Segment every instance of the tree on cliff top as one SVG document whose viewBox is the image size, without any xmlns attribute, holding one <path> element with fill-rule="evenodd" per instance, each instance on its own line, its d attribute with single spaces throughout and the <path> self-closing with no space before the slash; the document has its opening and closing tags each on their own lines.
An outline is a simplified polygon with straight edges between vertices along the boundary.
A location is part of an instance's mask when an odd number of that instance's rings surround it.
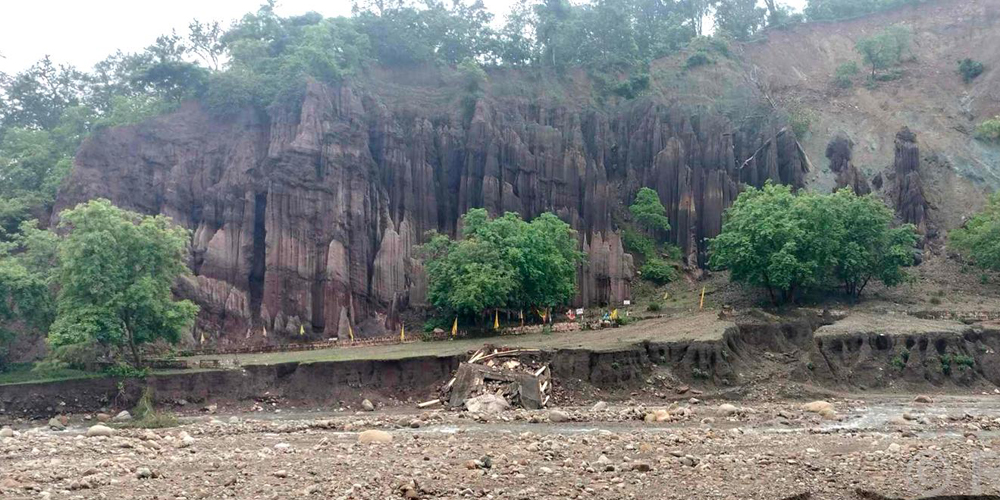
<svg viewBox="0 0 1000 500">
<path fill-rule="evenodd" d="M 889 27 L 875 35 L 858 40 L 856 44 L 856 50 L 864 57 L 865 63 L 871 67 L 871 79 L 875 79 L 879 70 L 886 69 L 899 63 L 903 54 L 909 47 L 910 30 L 903 26 L 896 25 Z"/>
<path fill-rule="evenodd" d="M 512 309 L 549 308 L 570 302 L 576 292 L 576 267 L 583 257 L 577 248 L 575 233 L 567 224 L 551 213 L 544 213 L 528 223 L 517 214 L 509 212 L 491 220 L 485 209 L 473 209 L 462 217 L 462 239 L 456 241 L 433 232 L 428 242 L 421 247 L 429 280 L 429 299 L 434 306 L 448 313 L 475 316 L 494 309 Z"/>
<path fill-rule="evenodd" d="M 172 343 L 178 341 L 182 331 L 191 325 L 199 308 L 190 301 L 173 301 L 171 287 L 177 278 L 186 272 L 185 253 L 188 237 L 187 230 L 173 225 L 165 216 L 145 216 L 115 207 L 107 200 L 93 200 L 61 213 L 60 228 L 68 232 L 59 244 L 59 290 L 56 302 L 57 315 L 47 338 L 53 347 L 93 342 L 113 350 L 136 366 L 142 363 L 140 345 L 162 339 Z"/>
</svg>

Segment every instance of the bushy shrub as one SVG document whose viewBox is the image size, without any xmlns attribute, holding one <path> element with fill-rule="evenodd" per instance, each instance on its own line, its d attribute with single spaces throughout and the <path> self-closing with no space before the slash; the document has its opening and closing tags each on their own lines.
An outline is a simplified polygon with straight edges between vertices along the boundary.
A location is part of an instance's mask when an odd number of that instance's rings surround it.
<svg viewBox="0 0 1000 500">
<path fill-rule="evenodd" d="M 840 65 L 835 69 L 834 81 L 837 86 L 841 88 L 850 88 L 853 84 L 853 79 L 859 72 L 859 68 L 856 62 L 850 61 Z"/>
<path fill-rule="evenodd" d="M 958 62 L 958 68 L 959 72 L 962 76 L 965 83 L 969 83 L 983 73 L 984 67 L 982 63 L 969 58 L 966 58 Z"/>
<path fill-rule="evenodd" d="M 668 283 L 676 279 L 677 273 L 674 267 L 668 262 L 659 258 L 653 258 L 647 260 L 640 270 L 641 276 L 646 279 L 660 285 Z"/>
<path fill-rule="evenodd" d="M 705 54 L 705 53 L 699 52 L 688 57 L 685 63 L 685 69 L 692 69 L 697 67 L 714 63 L 715 61 Z"/>
<path fill-rule="evenodd" d="M 977 126 L 975 134 L 978 139 L 985 141 L 994 141 L 992 142 L 1000 141 L 1000 114 L 998 116 L 985 121 Z"/>
</svg>

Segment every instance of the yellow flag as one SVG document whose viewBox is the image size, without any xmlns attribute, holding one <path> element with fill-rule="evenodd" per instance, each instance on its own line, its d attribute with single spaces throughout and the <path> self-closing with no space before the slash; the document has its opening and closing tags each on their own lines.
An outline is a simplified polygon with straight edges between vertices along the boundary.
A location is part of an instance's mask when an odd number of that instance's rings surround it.
<svg viewBox="0 0 1000 500">
<path fill-rule="evenodd" d="M 353 341 L 354 341 L 354 335 L 352 325 L 351 327 L 350 323 L 348 324 L 349 332 L 348 330 L 350 340 Z"/>
<path fill-rule="evenodd" d="M 452 337 L 455 337 L 457 334 L 457 316 L 456 316 L 452 326 L 451 333 Z"/>
<path fill-rule="evenodd" d="M 404 342 L 405 340 L 405 325 L 403 324 L 401 324 L 400 338 L 401 342 Z"/>
<path fill-rule="evenodd" d="M 499 329 L 498 315 L 498 311 L 495 311 L 495 315 L 494 328 L 495 330 Z"/>
<path fill-rule="evenodd" d="M 302 325 L 300 325 L 300 333 L 299 331 L 300 336 L 304 336 L 305 334 L 304 330 L 304 326 Z"/>
<path fill-rule="evenodd" d="M 704 303 L 705 294 L 706 290 L 706 287 L 703 286 L 703 291 L 702 289 L 701 295 L 699 309 L 703 309 Z"/>
<path fill-rule="evenodd" d="M 613 320 L 618 319 L 618 311 L 619 310 L 615 309 L 611 312 L 610 318 Z"/>
</svg>

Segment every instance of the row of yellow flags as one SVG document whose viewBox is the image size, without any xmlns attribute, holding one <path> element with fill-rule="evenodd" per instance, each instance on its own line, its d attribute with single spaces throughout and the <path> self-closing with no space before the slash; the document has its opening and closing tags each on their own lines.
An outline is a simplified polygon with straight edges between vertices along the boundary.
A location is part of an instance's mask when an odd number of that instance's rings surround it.
<svg viewBox="0 0 1000 500">
<path fill-rule="evenodd" d="M 451 332 L 452 337 L 457 336 L 458 329 L 457 316 L 454 320 Z M 499 329 L 499 313 L 495 310 L 495 315 L 493 327 L 495 331 Z M 705 291 L 704 286 L 700 298 L 699 309 L 703 309 L 704 305 Z M 350 340 L 354 342 L 354 335 L 352 326 L 348 323 L 348 330 Z M 613 320 L 619 317 L 617 308 L 610 312 L 610 318 Z M 401 325 L 400 340 L 405 342 L 405 325 Z M 536 311 L 544 323 L 547 315 L 546 311 Z M 305 336 L 304 325 L 300 325 L 299 336 Z M 202 331 L 200 341 L 204 345 L 205 339 L 204 331 Z M 523 311 L 519 311 L 519 317 L 523 324 L 524 317 Z M 266 327 L 263 330 L 263 336 L 267 337 Z M 248 328 L 247 336 L 250 337 L 250 331 Z M 663 299 L 667 299 L 667 294 L 665 294 Z"/>
</svg>

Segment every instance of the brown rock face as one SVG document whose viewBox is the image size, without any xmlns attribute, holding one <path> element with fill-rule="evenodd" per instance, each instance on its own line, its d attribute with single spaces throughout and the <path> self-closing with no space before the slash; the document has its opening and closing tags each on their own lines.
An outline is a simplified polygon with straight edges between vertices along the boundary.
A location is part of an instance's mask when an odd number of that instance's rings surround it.
<svg viewBox="0 0 1000 500">
<path fill-rule="evenodd" d="M 826 156 L 830 162 L 830 170 L 836 174 L 836 190 L 849 187 L 858 195 L 866 195 L 870 193 L 871 189 L 868 182 L 852 163 L 853 141 L 843 135 L 837 135 L 828 145 L 826 149 Z"/>
<path fill-rule="evenodd" d="M 895 140 L 895 152 L 893 169 L 895 181 L 894 201 L 898 215 L 904 222 L 914 224 L 920 234 L 928 235 L 928 222 L 927 218 L 928 204 L 925 197 L 919 170 L 920 156 L 915 134 L 905 127 L 897 133 Z"/>
<path fill-rule="evenodd" d="M 139 125 L 108 130 L 95 135 L 80 148 L 73 173 L 58 198 L 56 211 L 90 198 L 105 197 L 124 207 L 146 213 L 164 213 L 192 231 L 191 276 L 178 285 L 178 292 L 202 304 L 200 325 L 214 342 L 273 342 L 283 338 L 312 339 L 346 336 L 349 324 L 357 336 L 393 329 L 400 310 L 426 304 L 426 278 L 413 250 L 429 229 L 455 234 L 459 217 L 472 207 L 485 207 L 493 214 L 514 210 L 529 218 L 552 210 L 578 230 L 582 249 L 591 259 L 579 269 L 579 303 L 613 303 L 629 297 L 633 267 L 614 221 L 642 185 L 656 188 L 670 215 L 672 241 L 681 247 L 691 263 L 704 262 L 705 239 L 719 234 L 724 209 L 737 197 L 739 183 L 762 185 L 767 179 L 802 186 L 804 165 L 796 139 L 784 131 L 746 132 L 735 130 L 725 117 L 696 115 L 677 107 L 642 99 L 609 111 L 571 109 L 516 100 L 481 99 L 468 121 L 446 111 L 388 104 L 377 95 L 311 83 L 299 108 L 244 114 L 226 119 L 214 118 L 192 102 L 172 114 Z"/>
</svg>

